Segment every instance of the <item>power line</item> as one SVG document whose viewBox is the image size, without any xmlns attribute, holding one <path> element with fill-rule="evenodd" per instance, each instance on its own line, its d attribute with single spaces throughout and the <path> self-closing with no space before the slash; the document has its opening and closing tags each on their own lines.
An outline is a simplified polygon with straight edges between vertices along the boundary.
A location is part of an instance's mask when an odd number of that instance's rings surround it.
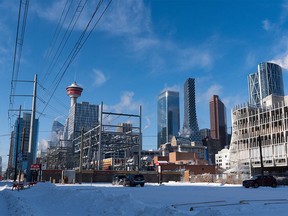
<svg viewBox="0 0 288 216">
<path fill-rule="evenodd" d="M 63 37 L 58 46 L 57 50 L 54 55 L 50 64 L 45 74 L 45 76 L 44 80 L 46 80 L 46 77 L 48 77 L 55 66 L 67 43 L 74 28 L 85 6 L 87 2 L 87 0 L 84 1 L 80 0 L 76 8 L 72 18 L 67 28 Z M 64 19 L 62 23 L 61 28 L 63 28 L 64 22 L 70 9 L 71 5 L 71 3 L 67 11 Z M 52 86 L 55 81 L 56 80 L 59 73 L 55 76 L 55 77 L 49 89 L 52 91 L 53 87 Z M 45 91 L 48 98 L 49 94 L 51 96 L 52 93 L 48 90 L 49 91 Z M 59 23 L 62 18 L 62 15 L 59 21 Z M 63 11 L 66 9 L 64 7 Z M 64 12 L 62 12 L 63 15 Z"/>
<path fill-rule="evenodd" d="M 21 56 L 22 52 L 22 48 L 24 41 L 24 37 L 28 12 L 29 0 L 20 0 L 20 4 L 19 7 L 17 25 L 16 38 L 14 52 L 13 62 L 12 75 L 11 82 L 10 95 L 10 99 L 9 110 L 13 110 L 14 99 L 13 95 L 15 94 L 16 88 L 16 84 L 18 77 Z M 10 126 L 11 128 L 12 122 L 12 118 L 10 112 L 8 112 L 8 118 Z M 24 6 L 24 11 L 22 11 L 22 3 Z"/>
<path fill-rule="evenodd" d="M 64 22 L 67 16 L 68 12 L 69 11 L 72 4 L 72 1 L 70 0 L 70 5 L 65 15 L 65 17 L 64 14 L 65 10 L 68 4 L 69 0 L 67 0 L 63 9 L 59 20 L 56 28 L 52 37 L 52 39 L 48 48 L 49 51 L 48 52 L 44 59 L 44 62 L 47 62 L 42 64 L 45 65 L 48 61 L 49 58 L 52 53 L 53 47 L 55 46 L 57 39 L 58 38 Z M 48 70 L 43 77 L 43 80 L 47 80 L 46 79 L 48 75 Z M 64 18 L 62 21 L 63 16 Z M 45 67 L 44 65 L 43 67 Z"/>
<path fill-rule="evenodd" d="M 65 47 L 78 20 L 86 4 L 87 0 L 82 4 L 83 1 L 81 0 L 76 8 L 71 20 L 58 46 L 57 50 L 54 55 L 48 68 L 46 72 L 43 80 L 45 80 L 46 76 L 48 76 L 53 69 L 57 62 Z M 60 29 L 59 28 L 58 34 L 59 36 L 60 30 L 63 29 L 64 23 L 67 17 L 69 11 L 71 7 L 71 3 L 67 11 L 64 19 L 61 26 L 61 29 Z M 62 16 L 59 21 L 59 23 L 62 18 Z M 62 9 L 65 10 L 65 9 L 66 8 Z M 80 10 L 77 9 L 80 8 Z M 78 12 L 78 16 L 77 14 Z"/>
<path fill-rule="evenodd" d="M 55 88 L 53 88 L 53 91 L 47 103 L 43 109 L 41 113 L 43 113 L 50 102 L 52 97 L 55 93 L 55 92 L 59 85 L 62 79 L 70 65 L 77 55 L 81 49 L 96 26 L 99 22 L 110 5 L 112 1 L 113 0 L 110 0 L 101 14 L 88 34 L 89 35 L 85 35 L 91 23 L 99 9 L 103 2 L 103 0 L 99 1 L 97 6 L 94 12 L 86 26 L 78 40 L 74 47 L 65 61 L 58 73 L 57 76 L 59 75 L 62 69 L 64 70 L 57 81 Z M 41 114 L 39 117 L 40 118 Z"/>
</svg>

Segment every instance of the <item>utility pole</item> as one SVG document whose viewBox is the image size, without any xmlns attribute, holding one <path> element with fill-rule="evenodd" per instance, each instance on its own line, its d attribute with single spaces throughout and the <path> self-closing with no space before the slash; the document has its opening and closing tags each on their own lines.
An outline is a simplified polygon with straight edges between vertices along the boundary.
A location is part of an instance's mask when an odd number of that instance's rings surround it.
<svg viewBox="0 0 288 216">
<path fill-rule="evenodd" d="M 15 145 L 16 143 L 15 159 L 15 163 L 14 178 L 14 182 L 16 182 L 17 178 L 17 174 L 18 158 L 18 149 L 19 135 L 20 125 L 21 109 L 21 105 L 20 105 L 18 117 L 17 124 L 17 132 L 16 137 L 16 141 Z"/>
<path fill-rule="evenodd" d="M 101 102 L 100 111 L 100 116 L 99 131 L 99 142 L 97 156 L 97 170 L 102 170 L 102 132 L 103 116 L 102 117 L 103 109 L 103 102 Z"/>
<path fill-rule="evenodd" d="M 24 126 L 22 133 L 21 149 L 21 151 L 20 149 L 21 153 L 18 160 L 19 160 L 19 162 L 21 161 L 19 170 L 19 178 L 18 182 L 20 183 L 21 180 L 22 168 L 23 155 L 24 151 L 24 145 L 25 135 L 26 129 Z"/>
<path fill-rule="evenodd" d="M 83 146 L 84 142 L 83 144 L 84 140 L 84 129 L 82 126 L 81 135 L 81 140 L 80 149 L 81 147 L 80 152 L 80 156 L 79 171 L 79 184 L 83 183 L 82 182 L 82 174 L 83 158 Z"/>
<path fill-rule="evenodd" d="M 139 117 L 140 115 L 139 122 L 139 141 L 138 156 L 138 173 L 141 169 L 141 158 L 142 142 L 142 127 L 141 129 L 142 121 L 141 123 L 142 115 L 142 108 L 140 105 L 139 110 Z"/>
<path fill-rule="evenodd" d="M 27 168 L 27 175 L 28 181 L 31 181 L 31 174 L 30 167 L 32 163 L 34 163 L 33 153 L 32 150 L 32 146 L 34 143 L 34 137 L 35 131 L 34 133 L 35 122 L 36 104 L 37 86 L 37 74 L 35 74 L 34 79 L 34 86 L 32 104 L 32 109 L 30 125 L 29 142 L 27 158 L 28 159 Z M 34 149 L 33 150 L 34 152 Z"/>
<path fill-rule="evenodd" d="M 262 155 L 262 145 L 261 141 L 262 143 L 261 138 L 259 134 L 258 139 L 259 144 L 260 156 L 261 170 L 261 174 L 263 177 L 264 173 L 263 158 Z"/>
</svg>

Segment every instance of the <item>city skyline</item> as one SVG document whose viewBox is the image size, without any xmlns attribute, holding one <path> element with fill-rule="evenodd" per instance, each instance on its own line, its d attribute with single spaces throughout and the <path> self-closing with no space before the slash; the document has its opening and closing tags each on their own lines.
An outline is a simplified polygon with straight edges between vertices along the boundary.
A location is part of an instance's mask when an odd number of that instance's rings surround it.
<svg viewBox="0 0 288 216">
<path fill-rule="evenodd" d="M 120 1 L 114 0 L 109 7 L 86 42 L 70 64 L 58 85 L 55 85 L 62 74 L 61 67 L 86 26 L 97 2 L 89 1 L 73 30 L 67 32 L 72 15 L 68 14 L 65 23 L 60 24 L 61 13 L 65 5 L 65 1 L 30 1 L 19 69 L 18 80 L 32 81 L 36 73 L 39 77 L 37 108 L 36 118 L 39 118 L 39 144 L 46 144 L 49 137 L 53 120 L 57 120 L 63 124 L 69 113 L 69 99 L 64 89 L 75 81 L 85 89 L 78 102 L 88 102 L 94 105 L 103 102 L 107 111 L 137 113 L 140 105 L 143 109 L 143 149 L 155 149 L 157 145 L 157 96 L 165 90 L 180 91 L 180 110 L 183 111 L 183 84 L 188 77 L 195 78 L 196 108 L 199 128 L 209 128 L 209 100 L 213 94 L 218 94 L 227 108 L 227 127 L 231 127 L 231 109 L 235 106 L 248 101 L 247 75 L 257 70 L 257 65 L 261 62 L 274 61 L 283 68 L 283 80 L 287 87 L 287 34 L 288 16 L 287 1 L 205 1 L 144 1 Z M 0 26 L 2 34 L 0 41 L 0 69 L 2 84 L 0 88 L 2 99 L 0 114 L 3 121 L 0 127 L 0 153 L 3 163 L 3 167 L 7 167 L 7 159 L 11 129 L 7 116 L 10 102 L 10 92 L 19 2 L 2 0 L 0 4 L 1 17 Z M 33 91 L 32 84 L 18 82 L 15 94 L 31 95 Z M 20 104 L 25 109 L 31 109 L 31 98 L 15 97 L 14 109 L 18 109 Z M 53 57 L 63 37 L 61 55 Z M 59 22 L 61 29 L 58 40 L 55 33 Z M 183 125 L 183 115 L 180 114 L 180 125 Z M 72 3 L 71 8 L 75 9 L 76 5 Z M 49 101 L 53 91 L 55 93 Z"/>
</svg>

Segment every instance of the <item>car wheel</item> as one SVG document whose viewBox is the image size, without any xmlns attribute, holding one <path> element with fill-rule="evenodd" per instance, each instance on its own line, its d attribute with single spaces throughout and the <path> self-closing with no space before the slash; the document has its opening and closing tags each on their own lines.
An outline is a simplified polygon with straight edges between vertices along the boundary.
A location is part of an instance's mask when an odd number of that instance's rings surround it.
<svg viewBox="0 0 288 216">
<path fill-rule="evenodd" d="M 141 184 L 141 187 L 145 186 L 143 185 L 145 184 Z"/>
<path fill-rule="evenodd" d="M 259 184 L 258 183 L 254 183 L 253 187 L 256 188 L 260 187 L 259 186 Z"/>
<path fill-rule="evenodd" d="M 245 188 L 249 188 L 249 186 L 245 186 Z"/>
<path fill-rule="evenodd" d="M 272 183 L 272 187 L 274 188 L 278 186 L 277 185 L 276 183 Z"/>
</svg>

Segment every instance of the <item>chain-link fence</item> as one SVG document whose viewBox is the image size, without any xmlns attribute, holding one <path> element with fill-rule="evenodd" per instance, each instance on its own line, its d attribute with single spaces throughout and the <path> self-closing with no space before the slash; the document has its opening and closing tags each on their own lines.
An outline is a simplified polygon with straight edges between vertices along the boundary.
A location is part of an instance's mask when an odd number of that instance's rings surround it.
<svg viewBox="0 0 288 216">
<path fill-rule="evenodd" d="M 201 182 L 215 183 L 228 184 L 242 184 L 242 181 L 250 178 L 250 175 L 244 174 L 202 174 L 198 175 L 190 175 L 190 182 L 194 183 Z"/>
</svg>

